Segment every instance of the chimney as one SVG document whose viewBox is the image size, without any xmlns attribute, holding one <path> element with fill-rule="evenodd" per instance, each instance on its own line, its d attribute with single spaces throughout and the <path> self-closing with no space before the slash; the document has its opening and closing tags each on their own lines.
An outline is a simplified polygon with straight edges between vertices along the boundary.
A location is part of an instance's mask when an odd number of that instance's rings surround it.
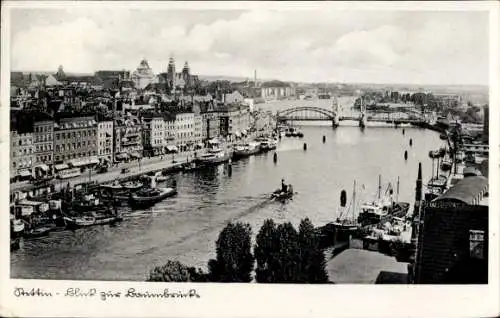
<svg viewBox="0 0 500 318">
<path fill-rule="evenodd" d="M 417 201 L 417 202 L 422 200 L 422 166 L 420 161 L 419 163 L 418 176 L 416 182 L 416 188 L 415 201 Z"/>
</svg>

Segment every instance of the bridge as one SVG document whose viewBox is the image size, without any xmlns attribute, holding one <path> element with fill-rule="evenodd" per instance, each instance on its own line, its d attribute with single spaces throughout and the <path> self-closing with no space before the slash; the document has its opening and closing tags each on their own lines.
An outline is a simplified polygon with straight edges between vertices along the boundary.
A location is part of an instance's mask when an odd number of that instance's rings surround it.
<svg viewBox="0 0 500 318">
<path fill-rule="evenodd" d="M 360 111 L 350 109 L 346 111 L 340 106 L 334 104 L 331 110 L 325 108 L 310 106 L 295 107 L 283 110 L 277 113 L 278 122 L 297 121 L 331 121 L 334 127 L 338 126 L 340 121 L 358 121 L 361 128 L 368 122 L 379 122 L 388 123 L 396 125 L 401 124 L 421 124 L 427 121 L 421 113 L 410 107 L 397 107 L 390 109 L 367 110 L 362 104 Z"/>
</svg>

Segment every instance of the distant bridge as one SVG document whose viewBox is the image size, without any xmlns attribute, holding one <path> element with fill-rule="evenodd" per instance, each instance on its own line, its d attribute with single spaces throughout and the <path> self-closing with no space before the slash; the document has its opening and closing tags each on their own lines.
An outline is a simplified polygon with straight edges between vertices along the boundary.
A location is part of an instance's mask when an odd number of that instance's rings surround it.
<svg viewBox="0 0 500 318">
<path fill-rule="evenodd" d="M 420 124 L 425 122 L 426 120 L 423 115 L 410 108 L 396 108 L 392 110 L 369 110 L 363 109 L 359 111 L 355 111 L 345 112 L 342 108 L 336 107 L 336 111 L 318 107 L 305 106 L 286 109 L 277 113 L 277 118 L 279 122 L 296 121 L 331 121 L 333 126 L 337 126 L 339 122 L 347 120 L 352 121 L 359 121 L 360 126 L 364 126 L 366 121 L 373 122 L 379 122 L 390 123 L 395 125 L 411 123 L 412 124 Z"/>
</svg>

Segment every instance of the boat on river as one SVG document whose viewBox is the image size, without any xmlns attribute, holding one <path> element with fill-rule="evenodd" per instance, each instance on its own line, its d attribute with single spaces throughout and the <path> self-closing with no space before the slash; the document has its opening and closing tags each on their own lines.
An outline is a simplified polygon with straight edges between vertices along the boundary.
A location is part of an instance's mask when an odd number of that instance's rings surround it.
<svg viewBox="0 0 500 318">
<path fill-rule="evenodd" d="M 212 148 L 207 151 L 207 153 L 200 156 L 195 160 L 196 166 L 201 165 L 216 165 L 229 161 L 230 157 L 229 153 L 224 150 L 217 147 L 216 148 Z"/>
<path fill-rule="evenodd" d="M 250 142 L 248 143 L 235 146 L 233 153 L 233 159 L 238 159 L 248 157 L 252 155 L 256 154 L 260 152 L 260 143 L 256 142 Z"/>
<path fill-rule="evenodd" d="M 274 139 L 270 138 L 257 138 L 255 141 L 260 143 L 260 148 L 261 152 L 266 152 L 271 150 L 275 150 L 277 147 L 277 143 Z"/>
<path fill-rule="evenodd" d="M 104 211 L 97 212 L 93 212 L 90 214 L 81 216 L 71 217 L 65 217 L 66 224 L 68 228 L 73 229 L 91 226 L 100 225 L 111 224 L 122 220 L 121 214 L 112 213 L 109 209 Z"/>
<path fill-rule="evenodd" d="M 336 230 L 339 231 L 350 233 L 356 231 L 360 228 L 360 224 L 358 220 L 355 215 L 356 211 L 356 181 L 354 181 L 352 201 L 348 207 L 342 207 L 340 213 L 338 217 L 335 221 L 331 223 Z"/>
<path fill-rule="evenodd" d="M 177 190 L 173 188 L 149 188 L 145 189 L 142 189 L 135 193 L 131 194 L 129 202 L 132 207 L 137 208 L 145 207 L 149 207 L 169 197 L 174 196 L 177 192 Z"/>
<path fill-rule="evenodd" d="M 358 218 L 358 222 L 362 225 L 372 225 L 381 223 L 391 219 L 393 217 L 405 217 L 409 211 L 410 204 L 406 202 L 393 201 L 393 192 L 392 185 L 389 183 L 384 195 L 383 197 L 381 194 L 381 175 L 379 177 L 378 195 L 376 199 L 370 202 L 366 202 L 360 206 L 361 213 L 360 211 Z M 398 179 L 397 194 L 399 196 L 399 177 Z"/>
<path fill-rule="evenodd" d="M 48 236 L 51 231 L 54 230 L 55 226 L 39 226 L 41 227 L 37 227 L 24 232 L 24 237 L 27 238 L 36 238 Z"/>
<path fill-rule="evenodd" d="M 448 182 L 448 177 L 444 175 L 440 175 L 432 178 L 428 181 L 427 186 L 424 192 L 424 197 L 426 201 L 431 201 L 445 192 L 447 188 Z"/>
<path fill-rule="evenodd" d="M 282 189 L 278 189 L 274 191 L 271 195 L 271 199 L 273 199 L 277 201 L 282 201 L 282 202 L 293 198 L 294 192 L 292 185 L 288 185 L 287 187 L 287 191 L 282 191 Z"/>
</svg>

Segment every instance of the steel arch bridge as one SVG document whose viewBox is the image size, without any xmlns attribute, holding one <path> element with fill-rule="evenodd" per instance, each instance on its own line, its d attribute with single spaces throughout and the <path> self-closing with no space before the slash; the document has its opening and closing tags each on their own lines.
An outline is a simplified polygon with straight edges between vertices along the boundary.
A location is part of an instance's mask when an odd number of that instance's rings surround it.
<svg viewBox="0 0 500 318">
<path fill-rule="evenodd" d="M 329 120 L 333 120 L 336 115 L 334 112 L 324 108 L 307 106 L 291 108 L 278 112 L 277 115 L 278 119 L 283 120 L 293 120 L 308 121 Z"/>
</svg>

